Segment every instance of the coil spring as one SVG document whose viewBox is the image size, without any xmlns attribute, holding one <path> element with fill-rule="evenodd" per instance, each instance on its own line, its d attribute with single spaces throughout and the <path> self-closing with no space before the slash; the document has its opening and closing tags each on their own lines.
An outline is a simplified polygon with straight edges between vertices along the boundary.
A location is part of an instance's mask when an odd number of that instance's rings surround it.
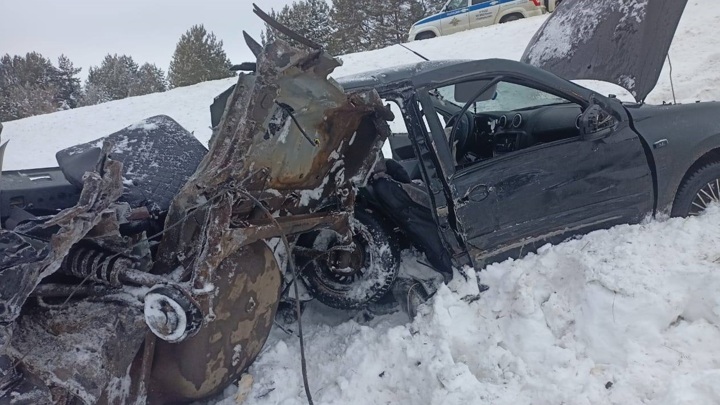
<svg viewBox="0 0 720 405">
<path fill-rule="evenodd" d="M 60 270 L 66 274 L 100 283 L 109 285 L 114 287 L 118 287 L 122 285 L 119 279 L 121 271 L 132 267 L 132 262 L 127 258 L 114 254 L 109 253 L 100 249 L 84 246 L 74 246 L 64 260 Z"/>
</svg>

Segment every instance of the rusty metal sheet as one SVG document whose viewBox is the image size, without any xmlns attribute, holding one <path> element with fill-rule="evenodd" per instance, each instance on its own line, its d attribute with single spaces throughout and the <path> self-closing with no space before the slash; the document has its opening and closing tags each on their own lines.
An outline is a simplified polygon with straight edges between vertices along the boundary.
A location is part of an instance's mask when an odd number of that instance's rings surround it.
<svg viewBox="0 0 720 405">
<path fill-rule="evenodd" d="M 234 380 L 253 362 L 263 346 L 271 328 L 280 297 L 281 274 L 272 252 L 263 241 L 259 241 L 236 252 L 222 262 L 215 273 L 212 282 L 215 287 L 213 300 L 206 299 L 202 303 L 204 311 L 212 316 L 212 320 L 195 336 L 179 344 L 158 341 L 155 350 L 154 366 L 148 394 L 149 403 L 175 403 L 199 399 L 217 393 Z"/>
</svg>

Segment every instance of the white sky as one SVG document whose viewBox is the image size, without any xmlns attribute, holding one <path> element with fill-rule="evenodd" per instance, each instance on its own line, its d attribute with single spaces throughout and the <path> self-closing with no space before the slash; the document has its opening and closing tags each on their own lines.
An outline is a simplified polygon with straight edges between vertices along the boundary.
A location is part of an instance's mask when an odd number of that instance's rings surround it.
<svg viewBox="0 0 720 405">
<path fill-rule="evenodd" d="M 85 79 L 89 66 L 98 66 L 105 54 L 127 54 L 140 64 L 147 62 L 154 63 L 167 72 L 168 67 L 177 42 L 181 35 L 194 24 L 202 24 L 224 42 L 224 49 L 233 63 L 255 60 L 243 41 L 243 29 L 260 42 L 260 33 L 264 27 L 262 21 L 252 13 L 252 0 L 91 0 L 0 0 L 0 54 L 24 54 L 31 51 L 36 51 L 51 59 L 56 65 L 58 55 L 65 53 L 77 67 L 83 68 L 80 76 Z M 273 8 L 278 10 L 293 0 L 254 0 L 267 13 Z"/>
</svg>

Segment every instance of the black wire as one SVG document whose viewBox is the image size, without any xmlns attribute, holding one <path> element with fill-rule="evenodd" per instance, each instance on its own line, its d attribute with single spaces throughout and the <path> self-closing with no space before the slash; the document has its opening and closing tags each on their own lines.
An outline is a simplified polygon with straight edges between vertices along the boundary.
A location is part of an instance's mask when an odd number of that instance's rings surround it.
<svg viewBox="0 0 720 405">
<path fill-rule="evenodd" d="M 275 103 L 281 108 L 286 111 L 297 127 L 304 136 L 310 143 L 311 145 L 315 147 L 319 145 L 319 141 L 317 139 L 313 140 L 304 130 L 300 125 L 294 115 L 291 107 L 283 103 L 279 103 L 276 101 Z"/>
<path fill-rule="evenodd" d="M 296 310 L 298 326 L 298 332 L 300 344 L 301 360 L 301 369 L 306 397 L 310 405 L 314 405 L 309 387 L 305 355 L 304 339 L 302 327 L 301 314 L 301 307 L 297 282 L 298 282 L 298 274 L 292 258 L 292 249 L 282 228 L 270 211 L 255 197 L 245 190 L 239 189 L 237 190 L 254 202 L 255 205 L 263 211 L 278 229 L 282 241 L 286 249 L 288 257 L 287 261 L 293 275 L 293 282 L 295 297 Z"/>
</svg>

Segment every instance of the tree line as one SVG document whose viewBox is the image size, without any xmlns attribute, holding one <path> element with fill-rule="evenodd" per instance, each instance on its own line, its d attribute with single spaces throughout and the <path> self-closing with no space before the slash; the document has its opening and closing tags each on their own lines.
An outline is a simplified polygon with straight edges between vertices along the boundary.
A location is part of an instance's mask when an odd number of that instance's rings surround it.
<svg viewBox="0 0 720 405">
<path fill-rule="evenodd" d="M 330 5 L 326 0 L 297 0 L 278 11 L 272 10 L 269 14 L 278 21 L 305 37 L 321 45 L 330 53 L 336 55 L 377 49 L 408 41 L 407 37 L 412 24 L 426 16 L 436 13 L 443 4 L 437 0 L 332 0 Z M 273 40 L 277 34 L 267 25 L 262 35 L 263 44 Z"/>
<path fill-rule="evenodd" d="M 61 54 L 55 66 L 50 59 L 37 52 L 30 52 L 23 56 L 6 54 L 0 57 L 0 121 L 7 121 L 130 97 L 165 91 L 169 89 L 233 76 L 230 61 L 223 49 L 223 42 L 201 25 L 195 25 L 182 35 L 177 44 L 167 74 L 153 63 L 138 64 L 130 55 L 107 54 L 99 65 L 90 67 L 84 85 L 78 76 L 82 68 L 76 68 L 67 56 Z"/>
<path fill-rule="evenodd" d="M 76 68 L 67 56 L 61 54 L 55 66 L 51 60 L 36 52 L 30 52 L 23 56 L 6 54 L 0 58 L 0 122 L 136 96 L 233 76 L 231 63 L 223 49 L 223 42 L 201 25 L 194 25 L 180 37 L 167 72 L 152 63 L 139 64 L 129 55 L 107 54 L 99 65 L 90 67 L 84 84 L 78 76 L 82 68 Z M 329 52 L 336 55 L 377 49 L 406 41 L 409 29 L 414 22 L 437 11 L 441 5 L 437 0 L 332 0 L 330 4 L 325 0 L 297 0 L 278 11 L 271 10 L 270 15 L 299 34 L 320 44 Z M 269 26 L 262 34 L 262 42 L 266 43 L 276 38 L 276 34 Z"/>
</svg>

